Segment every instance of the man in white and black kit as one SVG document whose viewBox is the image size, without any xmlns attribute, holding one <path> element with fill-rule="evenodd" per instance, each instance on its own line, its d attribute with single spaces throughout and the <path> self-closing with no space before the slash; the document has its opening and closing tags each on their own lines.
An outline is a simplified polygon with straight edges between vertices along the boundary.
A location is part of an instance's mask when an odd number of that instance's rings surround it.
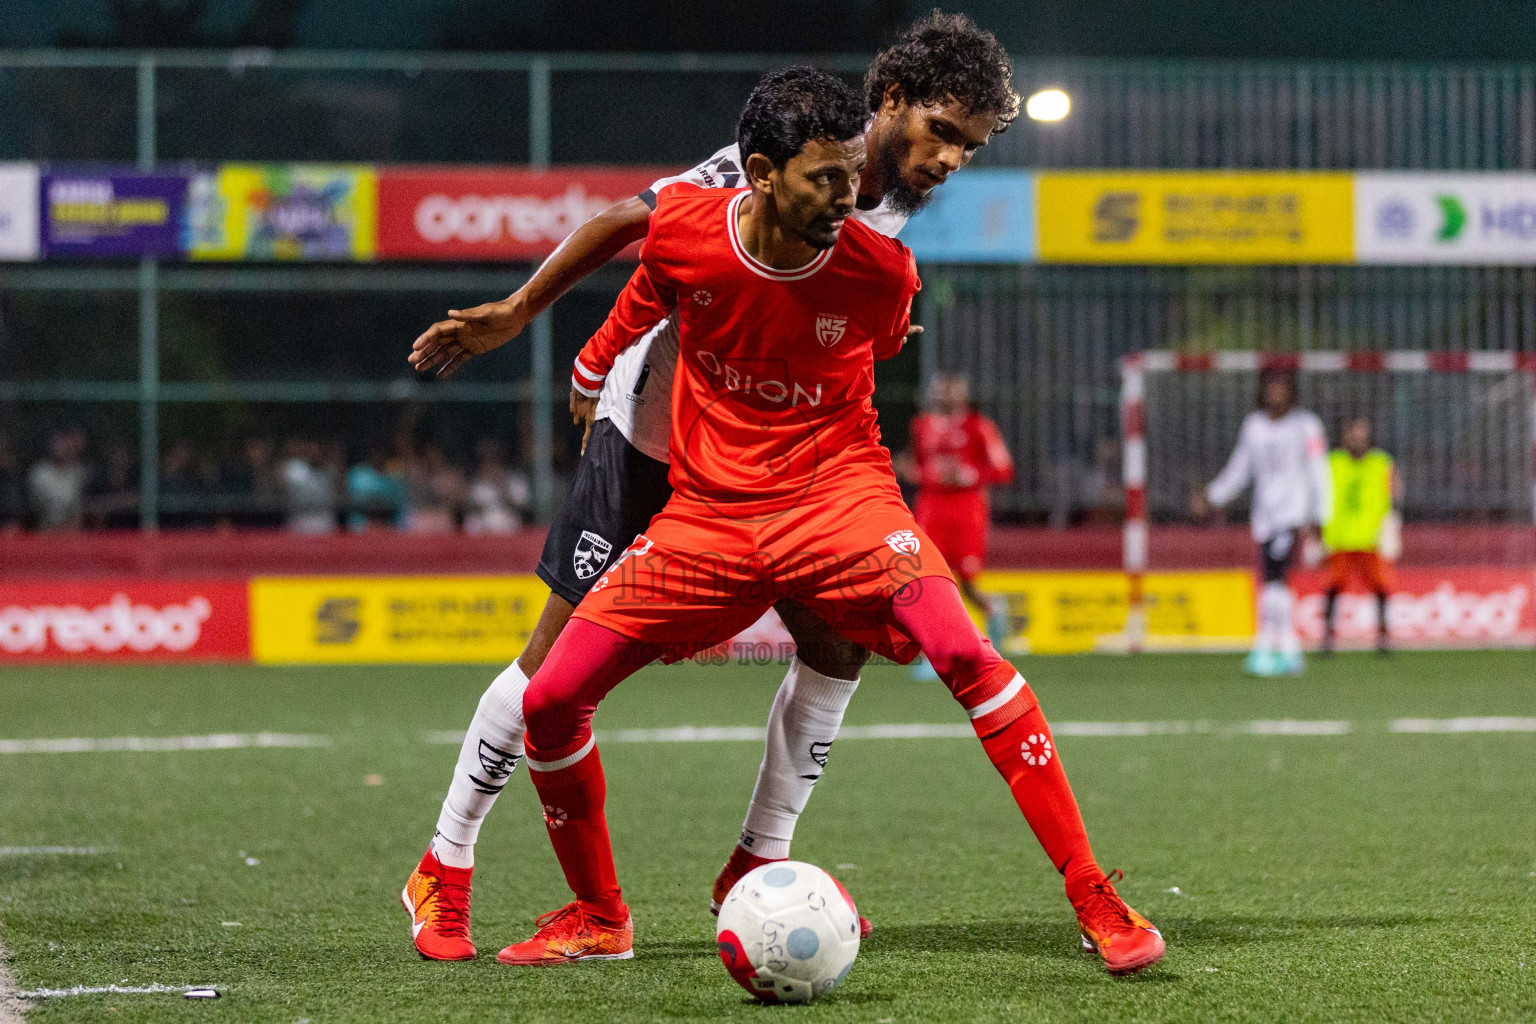
<svg viewBox="0 0 1536 1024">
<path fill-rule="evenodd" d="M 1331 485 L 1323 425 L 1315 413 L 1297 408 L 1297 380 L 1294 371 L 1271 369 L 1260 374 L 1259 408 L 1245 418 L 1235 450 L 1222 472 L 1194 502 L 1197 518 L 1208 516 L 1211 506 L 1224 507 L 1252 484 L 1252 535 L 1260 547 L 1263 581 L 1259 599 L 1259 623 L 1255 645 L 1245 663 L 1245 671 L 1260 677 L 1302 673 L 1305 665 L 1292 617 L 1294 597 L 1287 578 L 1303 543 L 1317 543 L 1318 533 L 1331 514 Z"/>
<path fill-rule="evenodd" d="M 671 382 L 678 351 L 678 333 L 669 318 L 626 352 L 602 381 L 574 367 L 570 404 L 574 420 L 586 427 L 582 456 L 570 490 L 553 522 L 537 572 L 552 591 L 525 651 L 488 688 L 469 727 L 431 845 L 403 892 L 419 953 L 433 959 L 468 959 L 476 954 L 469 935 L 469 895 L 474 846 L 484 817 L 524 752 L 522 694 L 584 594 L 666 503 Z M 882 233 L 895 235 L 935 188 L 1016 117 L 1019 99 L 1010 86 L 1010 59 L 995 38 L 962 16 L 934 14 L 915 23 L 897 43 L 877 56 L 866 77 L 868 165 L 859 185 L 856 217 Z M 793 601 L 775 606 L 798 649 L 770 711 L 766 752 L 738 844 L 716 882 L 714 904 L 751 866 L 788 856 L 794 826 L 821 771 L 868 654 Z M 738 148 L 731 144 L 681 176 L 661 180 L 640 197 L 617 204 L 576 230 L 523 287 L 506 300 L 451 313 L 417 338 L 409 361 L 418 369 L 449 375 L 467 360 L 505 344 L 572 285 L 647 233 L 656 190 L 676 180 L 729 189 L 743 182 Z"/>
</svg>

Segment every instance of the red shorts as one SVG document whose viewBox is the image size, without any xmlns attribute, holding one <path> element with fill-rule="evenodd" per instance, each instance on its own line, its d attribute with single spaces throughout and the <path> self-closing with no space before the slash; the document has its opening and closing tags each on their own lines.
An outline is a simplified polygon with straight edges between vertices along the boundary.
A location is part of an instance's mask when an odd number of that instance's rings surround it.
<svg viewBox="0 0 1536 1024">
<path fill-rule="evenodd" d="M 984 564 L 987 536 L 990 522 L 988 498 L 983 490 L 945 491 L 922 490 L 916 498 L 915 516 L 918 523 L 934 542 L 946 560 L 957 569 L 961 578 L 969 581 L 978 575 Z"/>
<path fill-rule="evenodd" d="M 890 613 L 894 593 L 918 578 L 950 575 L 949 566 L 892 487 L 876 485 L 839 491 L 768 516 L 734 518 L 716 506 L 677 494 L 592 588 L 573 614 L 634 639 L 660 647 L 663 661 L 673 662 L 726 641 L 750 626 L 779 599 L 792 598 L 812 610 L 843 636 L 904 664 L 918 655 L 918 646 L 895 623 Z"/>
<path fill-rule="evenodd" d="M 1395 584 L 1392 569 L 1387 561 L 1374 551 L 1345 551 L 1331 553 L 1327 560 L 1327 589 L 1342 591 L 1348 589 L 1352 579 L 1359 578 L 1371 592 L 1390 592 Z"/>
</svg>

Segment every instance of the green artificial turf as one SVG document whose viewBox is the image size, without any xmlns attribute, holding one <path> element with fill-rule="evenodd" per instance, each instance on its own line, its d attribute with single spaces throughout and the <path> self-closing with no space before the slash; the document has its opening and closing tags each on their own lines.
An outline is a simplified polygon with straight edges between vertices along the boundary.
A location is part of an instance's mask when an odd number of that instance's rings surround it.
<svg viewBox="0 0 1536 1024">
<path fill-rule="evenodd" d="M 1233 656 L 1034 659 L 1021 663 L 1053 721 L 1207 721 L 1206 731 L 1137 737 L 1057 737 L 1102 864 L 1127 870 L 1121 894 L 1162 928 L 1170 954 L 1135 979 L 1113 979 L 1079 950 L 1073 917 L 1052 871 L 977 743 L 967 739 L 843 740 L 800 826 L 794 854 L 837 873 L 876 926 L 844 988 L 809 1008 L 757 1007 L 730 980 L 716 958 L 708 890 L 736 835 L 762 749 L 753 742 L 607 744 L 610 818 L 621 877 L 635 915 L 636 959 L 539 970 L 499 967 L 494 952 L 529 933 L 533 917 L 569 899 L 521 769 L 481 835 L 473 908 L 479 961 L 444 965 L 418 959 L 397 894 L 431 834 L 456 748 L 424 740 L 427 731 L 462 729 L 494 670 L 483 668 L 44 668 L 0 670 L 0 738 L 156 736 L 265 731 L 327 735 L 326 748 L 0 755 L 0 847 L 99 847 L 95 856 L 0 855 L 0 934 L 21 990 L 89 985 L 214 984 L 224 998 L 199 1004 L 171 995 L 101 995 L 35 1000 L 27 1021 L 805 1021 L 1536 1021 L 1536 733 L 1401 735 L 1387 730 L 1392 718 L 1536 714 L 1536 655 L 1520 653 L 1348 655 L 1315 664 L 1303 680 L 1245 681 Z M 599 713 L 599 729 L 762 724 L 780 668 L 649 668 L 619 689 Z M 868 669 L 848 724 L 964 722 L 943 689 L 888 666 Z M 1230 727 L 1254 719 L 1349 720 L 1348 735 L 1256 736 Z"/>
</svg>

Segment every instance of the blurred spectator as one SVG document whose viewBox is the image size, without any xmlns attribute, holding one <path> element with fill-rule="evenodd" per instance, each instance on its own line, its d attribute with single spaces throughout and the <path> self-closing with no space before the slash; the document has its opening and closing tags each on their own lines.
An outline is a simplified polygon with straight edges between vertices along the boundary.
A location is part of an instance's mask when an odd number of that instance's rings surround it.
<svg viewBox="0 0 1536 1024">
<path fill-rule="evenodd" d="M 183 439 L 175 442 L 166 449 L 160 461 L 159 494 L 163 525 L 170 527 L 186 527 L 206 525 L 206 514 L 211 493 L 205 490 L 195 473 L 196 452 L 190 441 Z"/>
<path fill-rule="evenodd" d="M 400 528 L 405 524 L 406 488 L 400 473 L 391 471 L 389 453 L 383 446 L 375 445 L 370 448 L 364 460 L 351 468 L 347 476 L 347 486 L 349 509 L 347 520 L 349 530 L 361 532 L 371 528 Z"/>
<path fill-rule="evenodd" d="M 482 438 L 476 446 L 477 461 L 475 475 L 469 486 L 464 525 L 467 534 L 512 533 L 520 529 L 530 501 L 530 486 L 526 475 L 507 467 L 501 443 L 494 438 Z"/>
<path fill-rule="evenodd" d="M 15 530 L 22 526 L 25 516 L 25 505 L 23 479 L 17 459 L 9 437 L 0 434 L 0 532 Z"/>
<path fill-rule="evenodd" d="M 450 462 L 440 447 L 430 444 L 423 446 L 419 457 L 407 464 L 406 483 L 409 505 L 406 522 L 406 530 L 425 533 L 453 531 L 464 501 L 466 486 L 464 472 Z"/>
<path fill-rule="evenodd" d="M 268 438 L 250 437 L 242 442 L 239 456 L 224 474 L 223 492 L 229 496 L 231 507 L 238 512 L 238 521 L 241 525 L 256 526 L 276 525 L 281 522 L 285 503 L 284 487 L 273 457 L 273 444 Z"/>
<path fill-rule="evenodd" d="M 137 527 L 139 520 L 139 472 L 136 452 L 129 444 L 115 441 L 107 447 L 101 475 L 94 488 L 90 506 L 91 520 L 94 526 L 109 529 L 121 529 Z"/>
<path fill-rule="evenodd" d="M 295 438 L 288 441 L 281 470 L 287 514 L 287 528 L 292 532 L 306 534 L 322 534 L 334 532 L 337 527 L 337 482 L 330 469 L 323 461 L 325 454 L 321 446 L 313 441 Z"/>
<path fill-rule="evenodd" d="M 27 482 L 28 494 L 39 530 L 78 530 L 83 524 L 85 490 L 88 480 L 88 471 L 83 459 L 86 441 L 83 431 L 76 427 L 54 432 L 49 441 L 47 454 L 30 469 Z"/>
</svg>

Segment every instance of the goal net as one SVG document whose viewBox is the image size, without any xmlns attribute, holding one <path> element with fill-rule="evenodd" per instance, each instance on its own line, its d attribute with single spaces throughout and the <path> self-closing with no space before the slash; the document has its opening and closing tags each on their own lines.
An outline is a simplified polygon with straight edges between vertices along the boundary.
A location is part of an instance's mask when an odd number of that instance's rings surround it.
<svg viewBox="0 0 1536 1024">
<path fill-rule="evenodd" d="M 1270 368 L 1296 371 L 1301 405 L 1321 417 L 1330 448 L 1340 447 L 1340 430 L 1350 419 L 1365 418 L 1372 426 L 1373 443 L 1395 459 L 1402 490 L 1403 543 L 1387 617 L 1391 635 L 1398 646 L 1506 646 L 1536 643 L 1536 354 L 1511 352 L 1308 352 L 1284 357 L 1237 351 L 1196 355 L 1150 350 L 1122 359 L 1121 417 L 1126 514 L 1122 554 L 1128 583 L 1127 628 L 1107 645 L 1132 649 L 1234 649 L 1248 645 L 1253 630 L 1253 573 L 1259 556 L 1247 528 L 1247 497 L 1232 506 L 1218 525 L 1196 525 L 1191 518 L 1191 498 L 1218 474 L 1234 447 L 1242 420 L 1256 405 L 1259 374 Z M 1373 596 L 1345 591 L 1336 605 L 1335 624 L 1340 646 L 1363 645 L 1375 637 L 1378 607 Z M 1297 573 L 1297 624 L 1305 642 L 1316 643 L 1322 634 L 1324 573 L 1313 567 Z"/>
</svg>

